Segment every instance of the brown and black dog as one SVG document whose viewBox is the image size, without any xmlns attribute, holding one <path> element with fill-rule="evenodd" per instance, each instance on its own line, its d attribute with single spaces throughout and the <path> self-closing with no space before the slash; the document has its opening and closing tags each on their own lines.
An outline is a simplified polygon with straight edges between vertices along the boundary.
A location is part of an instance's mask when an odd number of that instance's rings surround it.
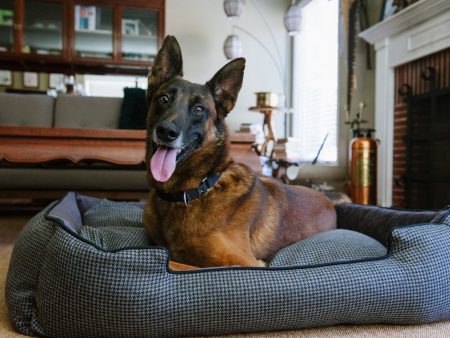
<svg viewBox="0 0 450 338">
<path fill-rule="evenodd" d="M 283 247 L 320 232 L 336 228 L 336 214 L 332 203 L 319 192 L 303 187 L 284 185 L 270 178 L 257 176 L 248 166 L 234 162 L 230 157 L 228 132 L 224 119 L 234 106 L 242 83 L 245 64 L 245 58 L 235 59 L 224 66 L 204 85 L 192 83 L 182 78 L 182 57 L 179 44 L 174 37 L 168 36 L 157 55 L 148 80 L 148 97 L 149 101 L 148 132 L 146 162 L 149 169 L 148 178 L 151 188 L 144 212 L 145 227 L 153 241 L 168 248 L 171 261 L 169 267 L 183 270 L 198 267 L 225 266 L 262 266 L 262 261 Z"/>
</svg>

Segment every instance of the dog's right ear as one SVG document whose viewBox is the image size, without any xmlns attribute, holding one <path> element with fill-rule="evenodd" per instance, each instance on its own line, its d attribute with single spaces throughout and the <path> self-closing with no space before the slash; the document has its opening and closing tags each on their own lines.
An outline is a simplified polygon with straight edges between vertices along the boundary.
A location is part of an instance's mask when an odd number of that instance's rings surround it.
<svg viewBox="0 0 450 338">
<path fill-rule="evenodd" d="M 159 86 L 176 76 L 183 76 L 183 65 L 181 49 L 175 37 L 173 36 L 167 36 L 164 41 L 162 46 L 155 58 L 154 64 L 148 77 L 148 84 L 147 95 L 149 102 L 150 102 L 155 92 Z"/>
</svg>

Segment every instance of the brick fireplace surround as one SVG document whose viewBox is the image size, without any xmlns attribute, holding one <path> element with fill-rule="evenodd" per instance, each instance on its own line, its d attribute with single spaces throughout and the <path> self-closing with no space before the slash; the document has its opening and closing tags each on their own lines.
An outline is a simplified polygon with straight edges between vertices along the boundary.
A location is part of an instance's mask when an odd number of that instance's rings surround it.
<svg viewBox="0 0 450 338">
<path fill-rule="evenodd" d="M 419 68 L 437 59 L 437 67 L 444 67 L 444 71 L 448 73 L 450 66 L 448 60 L 450 44 L 450 0 L 421 0 L 363 32 L 359 35 L 375 47 L 376 57 L 375 114 L 375 121 L 376 137 L 381 141 L 378 150 L 377 173 L 377 204 L 383 206 L 404 206 L 404 200 L 400 195 L 404 193 L 397 187 L 396 179 L 405 169 L 404 155 L 394 154 L 394 149 L 405 152 L 405 146 L 402 142 L 400 133 L 405 133 L 406 119 L 406 112 L 405 107 L 396 93 L 397 86 L 404 80 L 411 80 L 413 84 Z M 415 90 L 422 91 L 427 89 L 417 85 Z M 447 62 L 441 59 L 447 57 Z"/>
</svg>

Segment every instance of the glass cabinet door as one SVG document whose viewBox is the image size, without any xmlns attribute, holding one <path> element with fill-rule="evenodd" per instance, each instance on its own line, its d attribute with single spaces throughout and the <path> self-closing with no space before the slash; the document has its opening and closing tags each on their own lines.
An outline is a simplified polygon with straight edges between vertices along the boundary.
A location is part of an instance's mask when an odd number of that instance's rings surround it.
<svg viewBox="0 0 450 338">
<path fill-rule="evenodd" d="M 88 58 L 112 58 L 113 52 L 113 12 L 112 8 L 95 6 L 91 6 L 75 5 L 75 52 L 77 56 Z"/>
<path fill-rule="evenodd" d="M 14 5 L 13 0 L 1 0 L 0 3 L 0 52 L 10 52 L 13 50 L 14 20 L 13 21 L 14 13 Z"/>
<path fill-rule="evenodd" d="M 157 51 L 157 37 L 158 33 L 157 28 L 158 26 L 157 13 L 149 11 L 140 10 L 124 10 L 121 23 L 122 41 L 121 51 L 123 60 L 137 60 L 142 61 L 153 60 Z"/>
<path fill-rule="evenodd" d="M 24 40 L 22 50 L 23 53 L 28 53 L 44 55 L 61 55 L 63 49 L 62 44 L 63 7 L 62 3 L 46 2 L 41 2 L 30 0 L 25 0 L 24 5 Z"/>
</svg>

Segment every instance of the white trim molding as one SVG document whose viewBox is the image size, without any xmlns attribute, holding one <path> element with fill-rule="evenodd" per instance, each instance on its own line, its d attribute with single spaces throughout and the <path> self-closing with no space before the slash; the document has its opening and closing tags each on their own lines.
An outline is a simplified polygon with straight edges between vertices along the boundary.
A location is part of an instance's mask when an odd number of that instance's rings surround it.
<svg viewBox="0 0 450 338">
<path fill-rule="evenodd" d="M 375 46 L 376 55 L 375 116 L 375 125 L 377 137 L 380 141 L 378 153 L 377 176 L 377 188 L 378 194 L 377 203 L 382 206 L 392 206 L 393 168 L 393 148 L 394 104 L 395 93 L 394 82 L 395 67 L 412 61 L 450 47 L 450 0 L 421 0 L 398 13 L 362 32 L 358 35 Z"/>
</svg>

